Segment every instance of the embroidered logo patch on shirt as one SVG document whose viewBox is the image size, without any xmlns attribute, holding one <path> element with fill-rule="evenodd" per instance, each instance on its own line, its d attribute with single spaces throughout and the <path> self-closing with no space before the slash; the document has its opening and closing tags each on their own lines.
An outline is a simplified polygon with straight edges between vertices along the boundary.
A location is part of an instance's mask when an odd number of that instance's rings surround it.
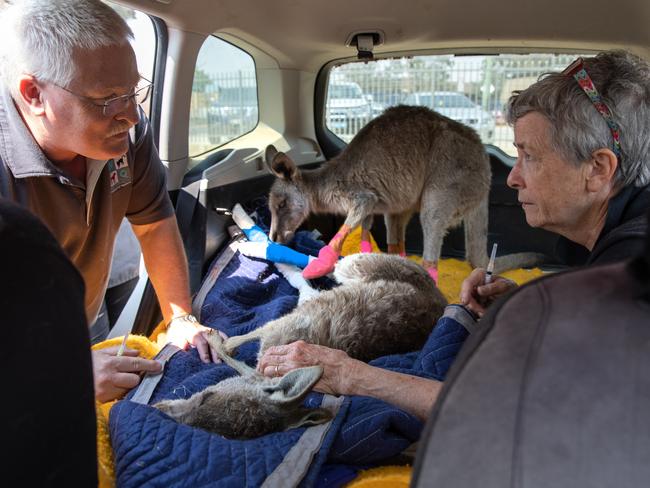
<svg viewBox="0 0 650 488">
<path fill-rule="evenodd" d="M 111 193 L 131 183 L 132 179 L 126 155 L 125 155 L 116 161 L 114 160 L 108 160 L 108 168 L 110 180 Z"/>
</svg>

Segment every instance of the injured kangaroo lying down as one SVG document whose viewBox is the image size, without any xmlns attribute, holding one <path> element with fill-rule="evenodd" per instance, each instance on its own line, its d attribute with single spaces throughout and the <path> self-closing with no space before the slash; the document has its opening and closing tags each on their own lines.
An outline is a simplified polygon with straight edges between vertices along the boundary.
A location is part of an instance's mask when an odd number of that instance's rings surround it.
<svg viewBox="0 0 650 488">
<path fill-rule="evenodd" d="M 251 438 L 295 427 L 319 424 L 329 420 L 332 414 L 326 409 L 308 409 L 302 406 L 303 399 L 322 375 L 322 367 L 316 366 L 294 370 L 279 378 L 266 378 L 244 363 L 231 358 L 230 351 L 250 340 L 261 339 L 260 355 L 270 346 L 290 343 L 299 339 L 345 351 L 352 357 L 366 361 L 385 355 L 412 351 L 421 348 L 446 305 L 446 300 L 422 267 L 403 257 L 378 254 L 356 254 L 342 259 L 335 267 L 334 276 L 341 286 L 321 293 L 298 306 L 293 312 L 245 335 L 229 338 L 223 343 L 216 330 L 207 337 L 210 345 L 227 364 L 239 372 L 241 376 L 226 379 L 186 399 L 163 401 L 153 405 L 179 422 L 235 439 Z"/>
<path fill-rule="evenodd" d="M 317 296 L 302 303 L 290 313 L 242 336 L 231 337 L 224 342 L 225 351 L 230 354 L 238 347 L 251 340 L 260 339 L 260 357 L 269 346 L 288 344 L 298 340 L 342 350 L 352 357 L 366 362 L 380 356 L 408 352 L 421 348 L 447 304 L 446 300 L 423 268 L 410 260 L 399 256 L 382 254 L 355 254 L 344 258 L 337 263 L 334 272 L 334 277 L 341 285 L 331 290 L 323 291 Z"/>
<path fill-rule="evenodd" d="M 233 359 L 224 352 L 222 340 L 216 330 L 207 335 L 210 345 L 228 365 L 237 371 L 242 375 L 226 379 L 197 393 L 186 399 L 161 401 L 154 406 L 178 422 L 207 430 L 234 439 L 243 439 L 255 437 L 292 428 L 319 424 L 330 420 L 332 416 L 328 410 L 321 408 L 309 409 L 302 406 L 303 399 L 322 375 L 322 368 L 318 366 L 296 369 L 279 378 L 266 378 L 242 362 Z"/>
</svg>

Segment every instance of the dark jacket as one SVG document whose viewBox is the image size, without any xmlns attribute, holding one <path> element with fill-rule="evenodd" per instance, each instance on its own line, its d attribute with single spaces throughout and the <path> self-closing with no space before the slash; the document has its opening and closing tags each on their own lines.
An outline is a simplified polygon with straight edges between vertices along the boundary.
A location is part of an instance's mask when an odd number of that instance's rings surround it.
<svg viewBox="0 0 650 488">
<path fill-rule="evenodd" d="M 591 253 L 586 248 L 563 237 L 558 242 L 556 252 L 560 261 L 571 266 L 612 263 L 628 259 L 642 252 L 644 245 L 644 237 L 648 226 L 646 218 L 647 213 L 650 208 L 650 185 L 643 187 L 626 187 L 610 200 L 605 225 Z"/>
</svg>

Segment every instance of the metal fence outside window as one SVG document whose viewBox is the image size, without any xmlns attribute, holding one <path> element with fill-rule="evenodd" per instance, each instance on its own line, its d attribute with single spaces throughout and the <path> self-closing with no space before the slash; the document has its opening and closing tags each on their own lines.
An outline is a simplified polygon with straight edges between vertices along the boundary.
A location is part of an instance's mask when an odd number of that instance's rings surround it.
<svg viewBox="0 0 650 488">
<path fill-rule="evenodd" d="M 223 144 L 250 131 L 258 124 L 258 104 L 255 72 L 250 70 L 233 72 L 226 72 L 195 78 L 194 82 L 190 113 L 190 132 L 189 143 L 191 148 L 212 148 Z M 199 149 L 193 149 L 192 153 L 196 153 Z"/>
<path fill-rule="evenodd" d="M 527 54 L 521 55 L 470 56 L 438 55 L 351 63 L 335 67 L 330 74 L 324 122 L 328 128 L 343 140 L 349 142 L 362 126 L 391 106 L 402 104 L 426 106 L 474 128 L 486 144 L 493 144 L 508 154 L 515 155 L 512 129 L 505 124 L 504 111 L 508 99 L 514 90 L 522 90 L 534 82 L 544 73 L 563 70 L 577 55 L 571 54 Z"/>
</svg>

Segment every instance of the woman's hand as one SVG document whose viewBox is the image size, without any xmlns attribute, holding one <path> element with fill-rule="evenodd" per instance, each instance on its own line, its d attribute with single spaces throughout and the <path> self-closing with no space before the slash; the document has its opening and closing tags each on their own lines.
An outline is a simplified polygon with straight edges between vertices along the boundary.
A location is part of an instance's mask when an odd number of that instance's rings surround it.
<svg viewBox="0 0 650 488">
<path fill-rule="evenodd" d="M 309 344 L 301 340 L 287 345 L 269 347 L 258 363 L 258 370 L 266 376 L 272 377 L 281 376 L 294 369 L 316 365 L 320 365 L 323 369 L 323 374 L 319 382 L 315 385 L 314 389 L 323 393 L 338 395 L 353 394 L 348 390 L 349 380 L 353 375 L 352 370 L 357 361 L 349 357 L 345 352 L 318 345 Z"/>
<path fill-rule="evenodd" d="M 518 286 L 515 282 L 506 278 L 499 276 L 493 276 L 491 283 L 485 284 L 486 271 L 482 268 L 477 268 L 472 271 L 469 277 L 464 280 L 461 286 L 460 297 L 460 302 L 469 309 L 480 317 L 482 317 L 487 307 L 498 298 Z"/>
</svg>

